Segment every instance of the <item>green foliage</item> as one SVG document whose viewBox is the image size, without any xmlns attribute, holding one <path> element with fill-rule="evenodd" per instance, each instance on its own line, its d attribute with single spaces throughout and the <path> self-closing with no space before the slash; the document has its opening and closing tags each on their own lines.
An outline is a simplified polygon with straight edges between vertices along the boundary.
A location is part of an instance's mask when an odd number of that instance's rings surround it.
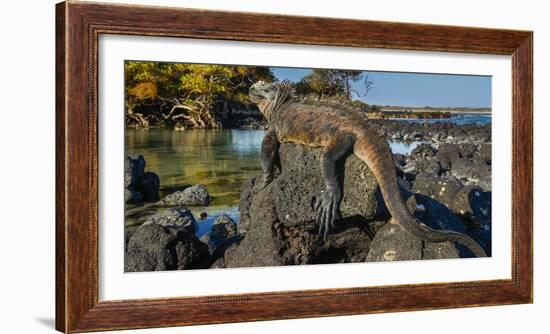
<svg viewBox="0 0 550 334">
<path fill-rule="evenodd" d="M 132 96 L 139 100 L 154 99 L 158 96 L 158 88 L 156 82 L 141 82 L 129 88 L 128 89 L 128 93 Z"/>
<path fill-rule="evenodd" d="M 362 71 L 344 70 L 318 69 L 313 69 L 311 73 L 306 76 L 296 84 L 296 89 L 298 94 L 308 94 L 327 95 L 331 96 L 338 95 L 345 95 L 351 102 L 352 94 L 351 83 L 361 80 L 363 77 Z"/>
<path fill-rule="evenodd" d="M 159 98 L 168 99 L 193 99 L 200 98 L 204 100 L 213 100 L 217 98 L 245 103 L 250 103 L 247 92 L 249 88 L 255 81 L 262 80 L 270 82 L 275 79 L 268 67 L 255 67 L 220 65 L 185 64 L 137 61 L 125 61 L 125 83 L 127 99 L 133 100 L 138 102 L 145 99 L 155 100 Z"/>
<path fill-rule="evenodd" d="M 259 80 L 270 82 L 275 78 L 268 67 L 256 67 L 221 65 L 211 65 L 151 62 L 144 61 L 125 61 L 125 97 L 127 109 L 127 124 L 137 123 L 141 126 L 148 126 L 152 124 L 160 124 L 166 126 L 172 126 L 177 123 L 184 123 L 193 128 L 219 128 L 220 124 L 215 115 L 216 106 L 222 106 L 225 113 L 228 104 L 235 103 L 250 104 L 248 90 L 253 83 Z"/>
</svg>

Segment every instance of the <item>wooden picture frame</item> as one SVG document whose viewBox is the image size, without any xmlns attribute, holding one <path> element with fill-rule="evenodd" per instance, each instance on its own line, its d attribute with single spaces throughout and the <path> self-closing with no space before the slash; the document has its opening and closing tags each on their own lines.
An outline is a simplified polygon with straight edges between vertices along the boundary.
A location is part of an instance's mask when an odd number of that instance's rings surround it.
<svg viewBox="0 0 550 334">
<path fill-rule="evenodd" d="M 56 329 L 65 332 L 75 332 L 173 326 L 388 312 L 527 303 L 533 302 L 532 195 L 533 167 L 533 32 L 507 30 L 278 15 L 90 3 L 67 1 L 56 6 L 56 267 Z M 103 34 L 182 37 L 204 39 L 252 41 L 428 51 L 512 55 L 512 204 L 512 278 L 499 280 L 351 288 L 158 299 L 107 301 L 98 301 L 98 154 L 97 91 L 98 37 Z"/>
</svg>

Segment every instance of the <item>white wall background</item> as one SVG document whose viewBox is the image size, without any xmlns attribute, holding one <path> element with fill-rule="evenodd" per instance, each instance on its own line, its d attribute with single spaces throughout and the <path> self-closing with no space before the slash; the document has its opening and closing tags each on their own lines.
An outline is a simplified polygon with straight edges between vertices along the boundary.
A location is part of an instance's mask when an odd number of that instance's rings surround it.
<svg viewBox="0 0 550 334">
<path fill-rule="evenodd" d="M 2 1 L 0 12 L 2 50 L 0 54 L 0 284 L 0 333 L 53 333 L 54 301 L 54 152 L 55 147 L 54 132 L 54 4 L 53 0 Z M 550 27 L 544 1 L 526 0 L 520 1 L 406 1 L 364 1 L 342 0 L 335 1 L 249 0 L 215 1 L 129 0 L 123 2 L 201 8 L 355 18 L 535 30 L 535 305 L 524 305 L 323 318 L 131 331 L 125 333 L 278 333 L 282 332 L 349 333 L 379 332 L 438 333 L 492 332 L 497 333 L 546 333 L 548 329 L 547 315 L 550 308 L 550 272 L 546 255 L 550 253 L 550 243 L 546 239 L 550 232 L 545 213 L 547 189 L 550 179 L 544 168 L 549 161 L 545 144 L 550 143 L 550 132 L 546 130 L 550 117 L 550 95 L 546 92 L 550 87 Z"/>
</svg>

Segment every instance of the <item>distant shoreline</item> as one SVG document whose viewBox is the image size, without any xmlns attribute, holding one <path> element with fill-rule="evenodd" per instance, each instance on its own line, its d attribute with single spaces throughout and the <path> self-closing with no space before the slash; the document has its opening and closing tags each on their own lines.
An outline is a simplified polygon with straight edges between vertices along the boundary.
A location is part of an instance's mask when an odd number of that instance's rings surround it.
<svg viewBox="0 0 550 334">
<path fill-rule="evenodd" d="M 382 112 L 407 112 L 420 113 L 443 112 L 455 114 L 458 113 L 465 113 L 488 114 L 492 114 L 492 108 L 481 108 L 453 107 L 447 107 L 449 108 L 441 107 L 442 108 L 434 107 L 428 107 L 430 108 L 422 107 L 415 107 L 393 106 L 379 106 Z"/>
</svg>

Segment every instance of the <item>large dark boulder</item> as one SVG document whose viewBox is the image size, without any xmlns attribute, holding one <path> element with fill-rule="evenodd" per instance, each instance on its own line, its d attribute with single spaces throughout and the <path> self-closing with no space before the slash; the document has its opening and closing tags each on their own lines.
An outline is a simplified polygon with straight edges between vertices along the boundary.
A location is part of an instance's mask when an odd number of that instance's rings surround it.
<svg viewBox="0 0 550 334">
<path fill-rule="evenodd" d="M 145 172 L 146 162 L 143 155 L 130 155 L 126 157 L 125 164 L 125 203 L 138 204 L 144 201 L 149 202 L 155 202 L 159 200 L 160 178 L 155 172 Z"/>
<path fill-rule="evenodd" d="M 448 207 L 451 207 L 457 194 L 463 186 L 454 176 L 440 177 L 423 173 L 416 176 L 415 180 L 412 187 L 412 192 L 425 195 L 442 203 Z"/>
<path fill-rule="evenodd" d="M 158 271 L 181 269 L 193 269 L 208 268 L 211 264 L 210 252 L 207 245 L 199 240 L 195 235 L 195 221 L 188 211 L 181 209 L 173 209 L 155 215 L 133 231 L 128 229 L 125 237 L 127 241 L 125 259 L 125 272 Z"/>
<path fill-rule="evenodd" d="M 125 187 L 136 188 L 139 184 L 144 174 L 144 170 L 146 165 L 145 159 L 144 159 L 143 155 L 128 155 L 125 160 Z"/>
<path fill-rule="evenodd" d="M 280 151 L 280 158 L 283 171 L 273 182 L 272 192 L 277 216 L 284 226 L 293 226 L 314 221 L 317 217 L 313 209 L 313 205 L 325 186 L 321 171 L 320 161 L 323 149 L 311 149 L 302 145 L 292 144 L 282 144 Z M 343 218 L 359 215 L 367 219 L 379 216 L 383 211 L 383 203 L 377 189 L 377 183 L 372 173 L 364 162 L 352 155 L 346 159 L 345 164 L 338 169 L 344 174 L 343 183 L 344 194 L 340 208 Z"/>
<path fill-rule="evenodd" d="M 320 167 L 322 149 L 312 149 L 300 145 L 284 143 L 280 148 L 281 171 L 271 183 L 264 187 L 262 182 L 249 181 L 245 187 L 245 195 L 241 196 L 241 217 L 245 217 L 248 225 L 242 239 L 227 248 L 222 259 L 217 259 L 213 266 L 217 268 L 306 264 L 363 262 L 369 261 L 368 256 L 371 246 L 371 240 L 380 234 L 377 249 L 382 255 L 401 240 L 403 235 L 385 234 L 385 222 L 388 218 L 374 175 L 362 161 L 351 155 L 339 167 L 339 173 L 343 173 L 343 199 L 341 205 L 342 217 L 328 235 L 326 240 L 319 236 L 313 204 L 325 186 Z M 428 197 L 419 195 L 413 207 L 423 207 L 418 214 L 429 226 L 463 231 L 464 227 L 455 215 L 443 205 Z M 423 254 L 422 258 L 453 258 L 459 256 L 453 245 L 427 244 L 407 234 L 407 238 L 420 247 L 418 251 Z M 433 157 L 436 153 L 429 145 L 416 154 Z M 373 254 L 372 260 L 378 257 Z"/>
<path fill-rule="evenodd" d="M 367 261 L 395 261 L 410 260 L 433 259 L 442 259 L 457 258 L 461 257 L 460 246 L 456 247 L 452 242 L 433 243 L 429 242 L 425 242 L 409 233 L 391 217 L 389 222 L 382 227 L 373 238 L 367 258 Z M 454 230 L 460 232 L 464 232 L 464 228 L 456 216 L 455 216 L 444 206 L 430 198 L 425 196 L 416 194 L 409 197 L 406 202 L 409 211 L 419 220 L 433 229 L 437 229 Z"/>
<path fill-rule="evenodd" d="M 345 162 L 344 193 L 341 209 L 343 218 L 338 222 L 336 227 L 324 241 L 318 234 L 318 226 L 315 222 L 316 216 L 312 206 L 317 197 L 324 188 L 324 181 L 321 176 L 320 161 L 322 150 L 308 148 L 294 144 L 281 144 L 280 155 L 282 171 L 266 188 L 256 182 L 249 183 L 248 195 L 240 197 L 250 204 L 241 205 L 241 217 L 249 216 L 249 226 L 243 239 L 229 247 L 225 252 L 224 259 L 216 262 L 216 266 L 235 267 L 265 266 L 299 264 L 357 262 L 365 261 L 368 251 L 374 223 L 384 212 L 375 178 L 363 162 L 351 155 Z"/>
<path fill-rule="evenodd" d="M 223 266 L 228 268 L 235 267 L 270 266 L 275 266 L 285 264 L 279 253 L 278 241 L 275 234 L 275 225 L 279 222 L 274 205 L 270 186 L 262 191 L 258 189 L 251 204 L 250 211 L 251 224 L 245 238 L 238 243 L 231 245 L 225 252 Z M 221 265 L 221 260 L 217 265 Z"/>
<path fill-rule="evenodd" d="M 455 144 L 443 143 L 438 147 L 438 151 L 436 156 L 441 165 L 444 170 L 448 170 L 451 169 L 451 166 L 462 157 L 461 149 L 459 145 Z"/>
<path fill-rule="evenodd" d="M 138 191 L 132 188 L 125 188 L 125 203 L 138 204 L 143 202 L 143 195 Z"/>
<path fill-rule="evenodd" d="M 173 255 L 170 250 L 177 237 L 167 229 L 159 225 L 153 224 L 150 224 L 139 227 L 128 240 L 127 251 L 125 257 L 125 272 L 155 271 L 161 271 L 174 269 L 175 265 L 175 260 Z"/>
<path fill-rule="evenodd" d="M 421 240 L 413 236 L 407 232 L 390 218 L 390 222 L 383 226 L 378 232 L 372 241 L 369 252 L 366 260 L 370 262 L 393 261 L 416 260 L 427 259 L 438 259 L 459 258 L 459 254 L 452 242 L 436 243 L 425 243 Z"/>
<path fill-rule="evenodd" d="M 160 191 L 160 178 L 156 173 L 148 171 L 144 173 L 140 181 L 138 189 L 143 196 L 143 200 L 147 202 L 157 202 L 160 198 L 159 189 Z"/>
</svg>

